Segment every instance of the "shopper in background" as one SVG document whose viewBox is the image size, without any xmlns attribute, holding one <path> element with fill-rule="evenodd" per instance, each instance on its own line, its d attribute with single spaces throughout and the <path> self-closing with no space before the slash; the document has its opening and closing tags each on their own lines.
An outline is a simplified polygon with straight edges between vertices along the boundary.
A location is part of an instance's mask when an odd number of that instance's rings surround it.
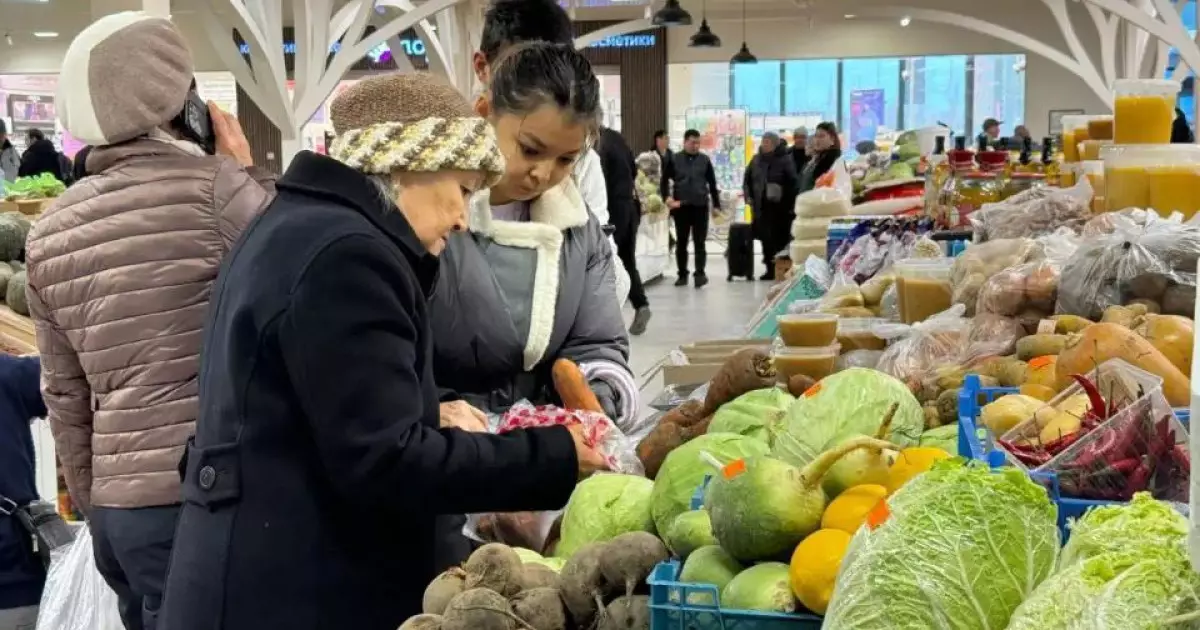
<svg viewBox="0 0 1200 630">
<path fill-rule="evenodd" d="M 635 192 L 635 180 L 638 169 L 632 151 L 620 133 L 608 127 L 602 127 L 597 146 L 605 182 L 611 222 L 615 228 L 614 237 L 619 257 L 630 276 L 629 300 L 636 312 L 628 330 L 632 335 L 640 335 L 644 333 L 651 317 L 649 305 L 636 264 L 636 240 L 641 220 L 641 209 Z"/>
<path fill-rule="evenodd" d="M 35 477 L 35 457 L 30 425 L 33 420 L 46 415 L 46 408 L 39 390 L 39 360 L 35 357 L 18 357 L 0 352 L 0 630 L 33 630 L 37 619 L 38 607 L 45 580 L 45 570 L 33 547 L 31 535 L 22 525 L 13 511 L 38 499 Z"/>
<path fill-rule="evenodd" d="M 798 177 L 804 170 L 810 158 L 809 151 L 809 133 L 806 127 L 803 126 L 796 128 L 793 134 L 793 141 L 790 149 L 790 153 L 795 170 Z"/>
<path fill-rule="evenodd" d="M 659 157 L 664 169 L 668 167 L 673 161 L 674 152 L 669 148 L 669 136 L 665 130 L 658 130 L 654 133 L 653 144 L 653 150 Z"/>
<path fill-rule="evenodd" d="M 695 268 L 694 283 L 698 289 L 709 283 L 705 273 L 706 257 L 705 243 L 708 236 L 709 214 L 719 208 L 720 199 L 714 169 L 710 158 L 699 150 L 700 133 L 694 129 L 688 129 L 684 136 L 684 150 L 673 155 L 670 169 L 664 166 L 662 180 L 662 195 L 670 209 L 676 230 L 676 261 L 679 275 L 674 286 L 685 286 L 688 281 L 688 238 L 694 242 L 695 252 Z"/>
<path fill-rule="evenodd" d="M 1018 125 L 1014 130 L 1012 138 L 1008 141 L 1007 146 L 1012 150 L 1021 150 L 1024 148 L 1026 140 L 1031 141 L 1031 147 L 1033 146 L 1031 134 L 1025 125 Z"/>
<path fill-rule="evenodd" d="M 763 259 L 766 270 L 760 280 L 775 280 L 775 256 L 791 241 L 791 226 L 795 217 L 794 208 L 799 186 L 799 179 L 789 150 L 776 132 L 766 132 L 763 136 L 758 154 L 754 156 L 744 172 L 743 193 L 752 210 L 752 226 L 754 237 L 762 243 Z"/>
<path fill-rule="evenodd" d="M 837 127 L 834 122 L 826 121 L 817 125 L 816 130 L 811 139 L 811 153 L 809 161 L 802 172 L 800 178 L 800 192 L 806 192 L 815 188 L 817 180 L 828 172 L 842 155 Z"/>
<path fill-rule="evenodd" d="M 19 153 L 9 139 L 6 126 L 4 120 L 0 119 L 0 180 L 13 182 L 19 175 L 21 160 Z M 0 189 L 3 188 L 2 182 L 0 182 Z"/>
<path fill-rule="evenodd" d="M 472 61 L 476 76 L 486 91 L 491 82 L 492 66 L 516 45 L 527 42 L 545 42 L 559 44 L 573 44 L 573 29 L 569 15 L 556 0 L 493 0 L 485 14 L 479 50 L 474 53 Z M 601 225 L 611 225 L 605 185 L 598 155 L 590 147 L 576 158 L 572 175 L 584 203 Z M 618 256 L 616 245 L 610 237 L 610 253 L 615 275 L 615 290 L 619 303 L 623 303 L 629 293 L 631 281 Z"/>
<path fill-rule="evenodd" d="M 88 176 L 87 169 L 87 159 L 92 150 L 92 146 L 88 145 L 82 148 L 75 154 L 74 159 L 72 173 L 73 182 L 76 183 Z"/>
<path fill-rule="evenodd" d="M 239 242 L 217 282 L 200 377 L 201 409 L 194 442 L 188 449 L 183 493 L 190 498 L 183 511 L 169 579 L 164 624 L 168 630 L 291 630 L 296 628 L 391 630 L 421 611 L 423 590 L 442 568 L 439 535 L 447 534 L 444 514 L 560 508 L 579 479 L 603 467 L 603 458 L 583 444 L 580 425 L 517 431 L 500 436 L 439 428 L 439 383 L 435 384 L 430 321 L 440 315 L 426 302 L 439 280 L 439 255 L 466 225 L 470 198 L 505 173 L 493 130 L 450 85 L 427 73 L 371 76 L 342 92 L 331 105 L 331 121 L 338 135 L 328 157 L 302 151 L 278 183 L 279 196 Z"/>
<path fill-rule="evenodd" d="M 55 105 L 68 134 L 95 147 L 85 161 L 91 176 L 61 195 L 34 225 L 27 243 L 28 300 L 42 362 L 43 391 L 64 475 L 74 503 L 91 521 L 97 566 L 120 600 L 120 614 L 128 630 L 154 630 L 180 502 L 179 461 L 198 414 L 197 379 L 202 330 L 212 285 L 225 252 L 272 197 L 273 178 L 253 169 L 249 146 L 235 118 L 210 105 L 217 155 L 206 155 L 200 144 L 189 140 L 179 119 L 194 79 L 191 51 L 171 21 L 133 11 L 102 17 L 81 32 L 66 51 Z"/>
<path fill-rule="evenodd" d="M 985 146 L 993 148 L 1004 148 L 1004 143 L 1000 137 L 1000 125 L 1004 123 L 993 118 L 988 118 L 983 122 L 982 131 L 976 139 L 977 146 Z"/>
<path fill-rule="evenodd" d="M 1183 110 L 1177 107 L 1175 110 L 1176 115 L 1173 123 L 1171 137 L 1171 143 L 1191 143 L 1195 142 L 1195 137 L 1189 125 Z"/>
<path fill-rule="evenodd" d="M 29 129 L 27 136 L 27 147 L 22 155 L 18 175 L 22 177 L 36 176 L 47 172 L 61 181 L 65 178 L 62 168 L 59 151 L 40 129 Z"/>
</svg>

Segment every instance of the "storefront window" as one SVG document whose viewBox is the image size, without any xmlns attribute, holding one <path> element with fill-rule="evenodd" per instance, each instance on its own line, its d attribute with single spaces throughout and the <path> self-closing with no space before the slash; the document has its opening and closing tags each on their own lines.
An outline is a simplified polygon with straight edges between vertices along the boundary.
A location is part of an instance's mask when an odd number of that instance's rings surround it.
<svg viewBox="0 0 1200 630">
<path fill-rule="evenodd" d="M 966 86 L 968 57 L 964 55 L 948 56 L 912 57 L 905 60 L 902 75 L 905 81 L 905 102 L 903 128 L 914 129 L 938 125 L 943 125 L 957 131 L 965 129 L 967 125 Z"/>
<path fill-rule="evenodd" d="M 758 114 L 777 115 L 782 113 L 782 96 L 780 88 L 782 61 L 761 61 L 755 64 L 737 64 L 731 66 L 732 107 L 745 109 L 751 115 Z"/>
<path fill-rule="evenodd" d="M 783 113 L 794 116 L 809 116 L 822 120 L 836 121 L 838 117 L 838 99 L 837 82 L 839 61 L 834 59 L 823 60 L 797 60 L 783 62 Z"/>
<path fill-rule="evenodd" d="M 864 141 L 874 141 L 880 130 L 897 130 L 900 98 L 900 58 L 878 58 L 874 59 L 849 59 L 842 62 L 841 111 L 842 131 L 848 149 L 853 150 L 855 144 Z"/>
<path fill-rule="evenodd" d="M 974 101 L 972 111 L 971 129 L 965 134 L 970 137 L 977 134 L 983 121 L 992 118 L 1002 121 L 1001 136 L 1008 137 L 1012 135 L 1016 126 L 1024 125 L 1025 99 L 1025 77 L 1023 69 L 1025 64 L 1025 55 L 1015 54 L 1011 55 L 979 55 L 974 57 Z"/>
</svg>

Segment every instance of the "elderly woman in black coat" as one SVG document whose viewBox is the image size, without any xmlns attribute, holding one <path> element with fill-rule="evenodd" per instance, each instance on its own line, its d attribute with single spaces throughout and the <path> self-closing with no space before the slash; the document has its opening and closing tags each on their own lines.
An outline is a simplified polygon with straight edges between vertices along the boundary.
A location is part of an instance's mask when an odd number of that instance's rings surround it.
<svg viewBox="0 0 1200 630">
<path fill-rule="evenodd" d="M 798 177 L 792 156 L 785 142 L 774 132 L 766 132 L 763 137 L 759 152 L 747 167 L 744 175 L 743 192 L 752 209 L 752 228 L 755 238 L 762 242 L 763 260 L 766 270 L 760 280 L 775 280 L 774 260 L 777 253 L 787 246 L 791 239 L 791 226 L 794 219 L 794 207 L 799 185 Z"/>
<path fill-rule="evenodd" d="M 448 393 L 435 386 L 428 302 L 439 274 L 439 257 L 451 232 L 465 230 L 468 198 L 505 172 L 492 130 L 452 87 L 424 73 L 372 77 L 343 92 L 333 104 L 331 118 L 338 135 L 329 157 L 301 152 L 277 183 L 278 197 L 246 231 L 229 255 L 214 290 L 200 374 L 200 416 L 186 457 L 181 514 L 161 625 L 171 630 L 293 630 L 312 629 L 393 630 L 421 609 L 422 591 L 442 567 L 448 514 L 561 508 L 579 478 L 604 466 L 597 453 L 584 445 L 579 427 L 553 427 L 493 435 L 439 427 L 439 406 Z"/>
</svg>

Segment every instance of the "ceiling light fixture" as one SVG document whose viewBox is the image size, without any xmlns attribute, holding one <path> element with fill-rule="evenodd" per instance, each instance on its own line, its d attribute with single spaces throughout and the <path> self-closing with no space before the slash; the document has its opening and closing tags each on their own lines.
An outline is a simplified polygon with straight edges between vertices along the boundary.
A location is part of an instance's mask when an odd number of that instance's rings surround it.
<svg viewBox="0 0 1200 630">
<path fill-rule="evenodd" d="M 845 14 L 843 19 L 851 20 L 856 18 L 857 16 L 854 14 Z"/>
<path fill-rule="evenodd" d="M 60 35 L 56 32 L 48 31 L 38 31 L 32 33 L 34 37 L 46 39 L 51 38 L 56 38 Z"/>
<path fill-rule="evenodd" d="M 667 0 L 662 8 L 655 12 L 652 19 L 652 24 L 656 26 L 686 26 L 692 24 L 692 17 L 686 10 L 682 8 L 678 0 Z"/>
<path fill-rule="evenodd" d="M 742 21 L 743 41 L 740 49 L 730 60 L 730 64 L 756 64 L 758 60 L 749 50 L 746 40 L 746 0 L 742 0 Z"/>
<path fill-rule="evenodd" d="M 702 6 L 702 22 L 697 32 L 691 36 L 689 46 L 695 48 L 720 48 L 722 43 L 721 40 L 710 28 L 707 22 L 706 15 L 706 0 Z"/>
<path fill-rule="evenodd" d="M 907 27 L 911 23 L 911 19 L 909 16 L 905 16 L 900 19 L 900 25 L 903 27 Z"/>
<path fill-rule="evenodd" d="M 14 44 L 13 38 L 12 38 L 11 34 L 7 33 L 5 35 L 5 39 L 6 43 L 10 46 L 13 46 Z"/>
</svg>

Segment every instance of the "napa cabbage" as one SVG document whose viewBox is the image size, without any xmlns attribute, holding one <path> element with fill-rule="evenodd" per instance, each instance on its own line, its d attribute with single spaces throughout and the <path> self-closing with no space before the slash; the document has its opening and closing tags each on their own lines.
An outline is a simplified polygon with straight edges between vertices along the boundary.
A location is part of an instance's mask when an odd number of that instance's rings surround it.
<svg viewBox="0 0 1200 630">
<path fill-rule="evenodd" d="M 721 406 L 713 416 L 708 431 L 740 434 L 756 438 L 768 444 L 772 444 L 785 412 L 795 400 L 790 394 L 777 387 L 770 387 L 749 392 Z"/>
<path fill-rule="evenodd" d="M 913 479 L 887 501 L 889 516 L 875 528 L 864 527 L 856 534 L 842 564 L 822 630 L 927 630 L 931 628 L 953 628 L 957 630 L 997 630 L 1005 628 L 1012 613 L 1053 570 L 1060 542 L 1055 509 L 1045 490 L 1017 469 L 990 470 L 984 466 L 955 459 L 939 462 L 929 471 Z"/>
<path fill-rule="evenodd" d="M 1189 526 L 1188 520 L 1167 503 L 1153 499 L 1149 493 L 1136 493 L 1129 504 L 1112 504 L 1091 509 L 1081 518 L 1070 524 L 1071 534 L 1060 556 L 1059 567 L 1067 567 L 1081 560 L 1110 551 L 1127 551 L 1136 555 L 1141 549 L 1185 545 Z"/>
</svg>

